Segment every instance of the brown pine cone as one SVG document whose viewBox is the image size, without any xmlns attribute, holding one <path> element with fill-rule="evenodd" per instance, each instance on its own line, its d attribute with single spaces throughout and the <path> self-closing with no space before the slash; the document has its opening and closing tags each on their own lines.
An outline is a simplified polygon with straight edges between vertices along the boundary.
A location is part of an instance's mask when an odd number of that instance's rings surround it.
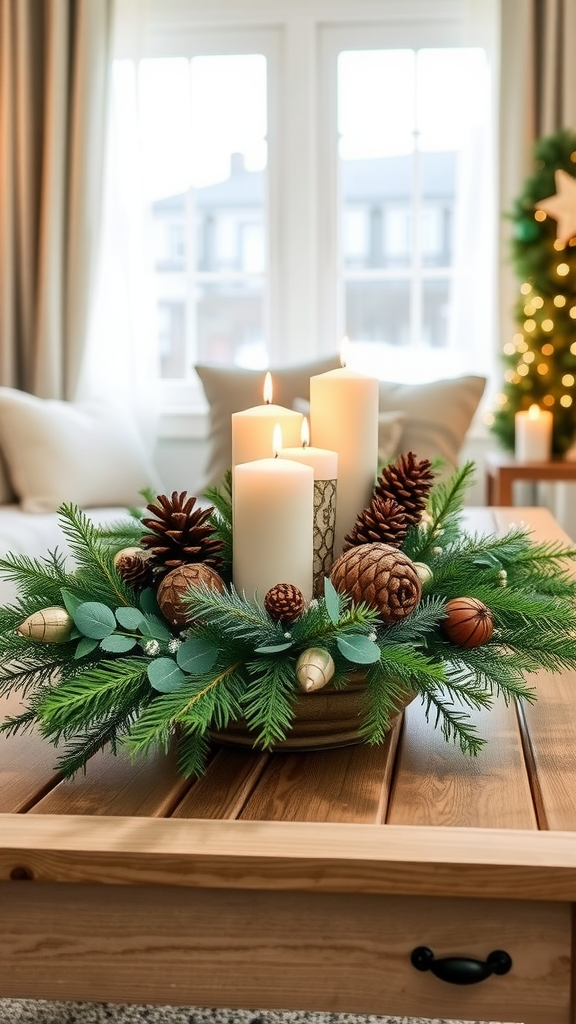
<svg viewBox="0 0 576 1024">
<path fill-rule="evenodd" d="M 422 586 L 414 564 L 404 553 L 386 544 L 375 543 L 356 546 L 351 548 L 337 559 L 331 570 L 330 579 L 337 591 L 347 593 L 355 603 L 365 603 L 377 610 L 384 622 L 391 623 L 402 620 L 411 613 L 420 601 Z"/>
<path fill-rule="evenodd" d="M 375 487 L 374 496 L 384 499 L 392 499 L 398 503 L 404 511 L 407 526 L 417 525 L 425 508 L 434 477 L 430 470 L 431 462 L 427 459 L 417 461 L 417 457 L 411 452 L 400 456 L 396 463 L 384 467 Z"/>
<path fill-rule="evenodd" d="M 213 511 L 212 507 L 194 510 L 196 497 L 187 497 L 187 493 L 174 491 L 170 498 L 165 495 L 159 495 L 156 503 L 147 504 L 147 509 L 153 513 L 157 518 L 143 518 L 143 525 L 151 532 L 143 534 L 140 540 L 141 545 L 148 550 L 150 563 L 157 578 L 182 565 L 201 562 L 218 570 L 222 566 L 221 550 L 224 543 L 216 537 L 212 525 L 205 523 Z"/>
<path fill-rule="evenodd" d="M 396 548 L 400 548 L 408 532 L 405 511 L 392 499 L 385 499 L 375 496 L 369 507 L 365 509 L 358 515 L 352 530 L 344 539 L 344 552 L 354 546 L 377 542 L 384 543 Z"/>
<path fill-rule="evenodd" d="M 152 568 L 149 562 L 149 555 L 139 547 L 129 547 L 119 550 L 114 557 L 114 566 L 124 581 L 135 590 L 142 590 L 152 582 Z"/>
<path fill-rule="evenodd" d="M 266 594 L 264 600 L 264 606 L 269 615 L 277 621 L 288 623 L 292 622 L 304 612 L 305 602 L 302 592 L 295 585 L 287 583 L 280 583 L 273 586 Z"/>
</svg>

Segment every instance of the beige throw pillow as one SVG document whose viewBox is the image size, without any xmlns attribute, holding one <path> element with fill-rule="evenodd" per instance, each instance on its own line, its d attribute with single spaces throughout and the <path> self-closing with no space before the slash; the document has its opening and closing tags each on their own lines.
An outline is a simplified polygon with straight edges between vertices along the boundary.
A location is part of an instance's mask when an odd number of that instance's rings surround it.
<svg viewBox="0 0 576 1024">
<path fill-rule="evenodd" d="M 5 457 L 12 485 L 24 511 L 38 513 L 55 511 L 64 501 L 84 507 L 121 506 L 143 503 L 139 492 L 144 486 L 160 487 L 156 472 L 146 454 L 134 423 L 124 411 L 96 403 L 77 404 L 43 399 L 10 388 L 0 388 L 0 447 Z"/>
<path fill-rule="evenodd" d="M 9 478 L 8 471 L 2 452 L 0 450 L 0 505 L 10 504 L 14 503 L 16 499 L 11 486 Z"/>
<path fill-rule="evenodd" d="M 197 365 L 195 369 L 200 378 L 209 407 L 209 450 L 205 473 L 204 487 L 219 485 L 224 474 L 231 465 L 231 414 L 263 403 L 263 386 L 266 371 L 206 365 Z M 297 397 L 309 398 L 309 380 L 312 375 L 320 374 L 341 366 L 338 355 L 314 362 L 291 367 L 271 370 L 273 381 L 273 403 L 290 409 Z"/>
</svg>

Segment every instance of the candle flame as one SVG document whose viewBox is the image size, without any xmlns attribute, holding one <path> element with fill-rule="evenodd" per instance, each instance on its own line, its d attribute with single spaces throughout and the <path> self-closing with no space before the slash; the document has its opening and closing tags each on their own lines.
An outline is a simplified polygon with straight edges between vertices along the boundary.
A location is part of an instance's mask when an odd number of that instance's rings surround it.
<svg viewBox="0 0 576 1024">
<path fill-rule="evenodd" d="M 528 418 L 531 420 L 539 420 L 541 412 L 540 408 L 537 404 L 533 404 L 529 407 L 528 414 Z"/>
<path fill-rule="evenodd" d="M 304 448 L 309 446 L 310 442 L 310 433 L 308 421 L 307 417 L 303 417 L 301 429 L 301 443 Z"/>
<path fill-rule="evenodd" d="M 268 405 L 272 404 L 273 390 L 272 380 L 270 372 L 267 372 L 265 376 L 264 386 L 263 391 L 263 395 L 264 403 Z"/>
<path fill-rule="evenodd" d="M 341 366 L 343 367 L 347 366 L 350 344 L 349 337 L 345 335 L 342 340 L 340 348 L 340 358 Z"/>
<path fill-rule="evenodd" d="M 274 456 L 277 457 L 283 446 L 282 433 L 281 425 L 277 422 L 273 431 L 273 437 L 272 444 L 273 448 Z"/>
</svg>

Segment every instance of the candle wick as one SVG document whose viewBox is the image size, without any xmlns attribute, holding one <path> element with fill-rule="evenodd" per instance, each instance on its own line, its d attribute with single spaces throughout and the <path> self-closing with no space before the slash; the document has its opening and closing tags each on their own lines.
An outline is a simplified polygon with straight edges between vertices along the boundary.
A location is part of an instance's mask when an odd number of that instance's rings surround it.
<svg viewBox="0 0 576 1024">
<path fill-rule="evenodd" d="M 307 448 L 309 445 L 307 441 L 303 441 L 302 444 L 303 449 Z"/>
</svg>

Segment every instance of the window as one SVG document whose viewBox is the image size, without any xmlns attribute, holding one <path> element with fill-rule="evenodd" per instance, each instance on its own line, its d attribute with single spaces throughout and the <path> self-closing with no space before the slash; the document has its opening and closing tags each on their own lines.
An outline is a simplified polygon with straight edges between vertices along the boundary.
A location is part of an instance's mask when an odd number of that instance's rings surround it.
<svg viewBox="0 0 576 1024">
<path fill-rule="evenodd" d="M 467 370 L 487 372 L 493 358 L 491 310 L 496 226 L 490 52 L 495 3 L 480 4 L 485 25 L 477 32 L 466 20 L 470 5 L 464 0 L 337 1 L 328 9 L 319 2 L 293 12 L 278 0 L 258 1 L 247 11 L 226 0 L 212 13 L 198 0 L 150 0 L 146 29 L 133 45 L 127 28 L 134 6 L 121 0 L 114 83 L 114 115 L 118 144 L 108 195 L 124 196 L 124 216 L 114 216 L 116 226 L 141 221 L 128 257 L 140 266 L 129 287 L 134 305 L 140 296 L 152 315 L 139 314 L 140 329 L 148 329 L 166 401 L 189 407 L 198 392 L 193 363 L 205 361 L 260 368 L 305 360 L 336 350 L 344 333 L 350 337 L 352 358 L 391 379 L 428 379 Z M 117 284 L 111 281 L 105 304 L 118 295 Z"/>
</svg>

